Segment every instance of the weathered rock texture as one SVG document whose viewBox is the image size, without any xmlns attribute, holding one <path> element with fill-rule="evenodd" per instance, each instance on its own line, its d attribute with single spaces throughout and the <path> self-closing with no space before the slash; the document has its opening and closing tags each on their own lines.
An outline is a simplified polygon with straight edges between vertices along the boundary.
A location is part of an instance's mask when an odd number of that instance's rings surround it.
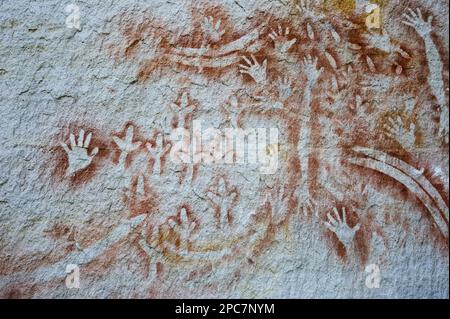
<svg viewBox="0 0 450 319">
<path fill-rule="evenodd" d="M 408 1 L 392 0 L 355 1 L 237 0 L 207 1 L 8 1 L 0 1 L 0 104 L 1 108 L 0 197 L 0 295 L 5 298 L 79 297 L 120 298 L 214 297 L 341 298 L 350 297 L 449 298 L 448 221 L 448 2 L 437 0 Z M 204 158 L 214 150 L 212 140 L 195 149 L 202 162 L 176 162 L 178 140 L 171 134 L 176 128 L 194 132 L 194 120 L 201 121 L 202 129 L 215 128 L 224 135 L 227 128 L 256 129 L 278 129 L 278 135 L 264 144 L 258 132 L 258 161 L 239 163 L 207 162 Z M 79 269 L 79 288 L 71 288 Z"/>
</svg>

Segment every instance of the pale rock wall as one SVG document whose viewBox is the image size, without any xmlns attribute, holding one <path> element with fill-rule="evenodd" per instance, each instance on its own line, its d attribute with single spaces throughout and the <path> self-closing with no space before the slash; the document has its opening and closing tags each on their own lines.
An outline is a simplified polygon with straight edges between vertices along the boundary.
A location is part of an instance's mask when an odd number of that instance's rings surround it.
<svg viewBox="0 0 450 319">
<path fill-rule="evenodd" d="M 244 298 L 448 298 L 449 271 L 448 252 L 448 2 L 433 0 L 379 0 L 367 15 L 368 1 L 272 1 L 268 0 L 176 1 L 50 1 L 0 0 L 0 224 L 0 295 L 4 298 L 108 298 L 227 297 Z M 179 142 L 170 134 L 177 128 L 193 132 L 195 120 L 224 134 L 227 128 L 278 130 L 266 143 L 258 139 L 258 163 L 176 163 L 173 154 Z M 196 154 L 206 157 L 213 143 L 205 143 Z"/>
</svg>

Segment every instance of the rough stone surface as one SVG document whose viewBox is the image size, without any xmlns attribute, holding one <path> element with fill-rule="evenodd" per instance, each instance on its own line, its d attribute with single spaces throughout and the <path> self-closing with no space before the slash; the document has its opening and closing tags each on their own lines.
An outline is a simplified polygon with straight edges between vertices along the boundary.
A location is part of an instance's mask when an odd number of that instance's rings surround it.
<svg viewBox="0 0 450 319">
<path fill-rule="evenodd" d="M 0 0 L 0 224 L 0 296 L 4 298 L 82 297 L 97 298 L 191 298 L 195 297 L 276 298 L 449 298 L 448 219 L 449 170 L 448 135 L 448 2 L 435 0 L 384 0 L 370 1 L 336 0 L 298 1 L 294 0 L 150 1 L 52 1 Z M 279 130 L 264 141 L 258 130 L 257 161 L 225 163 L 218 157 L 214 163 L 204 161 L 218 143 L 204 138 L 195 153 L 203 159 L 200 163 L 177 162 L 175 128 L 194 133 L 194 120 L 201 121 L 202 131 L 214 127 L 223 137 L 227 128 Z"/>
</svg>

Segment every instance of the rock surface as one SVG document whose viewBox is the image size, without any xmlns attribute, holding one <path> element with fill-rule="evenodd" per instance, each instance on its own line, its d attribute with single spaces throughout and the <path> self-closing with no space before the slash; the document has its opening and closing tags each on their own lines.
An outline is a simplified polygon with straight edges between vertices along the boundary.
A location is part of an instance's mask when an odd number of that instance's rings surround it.
<svg viewBox="0 0 450 319">
<path fill-rule="evenodd" d="M 0 114 L 2 118 L 0 164 L 0 297 L 5 298 L 201 298 L 449 298 L 448 221 L 449 170 L 448 137 L 448 2 L 432 0 L 322 1 L 267 0 L 175 1 L 8 1 L 0 1 Z"/>
</svg>

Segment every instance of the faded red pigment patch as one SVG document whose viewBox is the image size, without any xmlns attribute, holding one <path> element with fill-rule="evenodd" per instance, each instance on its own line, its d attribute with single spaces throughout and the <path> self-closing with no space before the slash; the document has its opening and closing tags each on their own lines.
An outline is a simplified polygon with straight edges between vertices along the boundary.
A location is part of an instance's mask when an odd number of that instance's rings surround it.
<svg viewBox="0 0 450 319">
<path fill-rule="evenodd" d="M 186 281 L 192 281 L 201 279 L 213 271 L 213 266 L 212 264 L 208 264 L 203 266 L 202 266 L 198 269 L 193 271 L 187 276 Z"/>
<path fill-rule="evenodd" d="M 31 297 L 36 290 L 35 285 L 31 285 L 29 284 L 27 285 L 17 286 L 5 288 L 1 291 L 0 292 L 0 298 L 5 299 L 26 299 L 31 298 Z"/>
<path fill-rule="evenodd" d="M 355 213 L 348 215 L 350 219 L 348 219 L 350 227 L 354 227 L 358 222 L 361 224 L 360 231 L 356 232 L 354 240 L 355 240 L 355 245 L 356 253 L 358 256 L 359 260 L 362 265 L 366 265 L 369 256 L 370 250 L 370 244 L 372 236 L 374 229 L 373 222 L 375 217 L 370 213 L 364 216 L 359 216 Z"/>
<path fill-rule="evenodd" d="M 252 264 L 256 261 L 253 259 L 260 255 L 274 242 L 276 235 L 278 231 L 278 227 L 273 223 L 272 218 L 272 211 L 270 203 L 266 202 L 262 207 L 259 207 L 255 214 L 251 216 L 252 224 L 258 227 L 258 225 L 267 225 L 266 231 L 263 236 L 255 246 L 253 247 L 251 257 L 248 258 L 248 263 Z"/>
<path fill-rule="evenodd" d="M 443 256 L 448 258 L 449 254 L 449 239 L 445 237 L 439 229 L 434 223 L 434 221 L 430 220 L 431 218 L 430 214 L 427 213 L 426 216 L 430 221 L 431 225 L 431 238 L 430 240 L 433 244 L 440 252 Z M 426 238 L 428 239 L 428 235 Z"/>
<path fill-rule="evenodd" d="M 310 125 L 311 137 L 311 143 L 314 147 L 311 153 L 309 160 L 309 171 L 311 181 L 310 186 L 310 193 L 314 193 L 320 187 L 317 183 L 317 178 L 319 174 L 320 166 L 321 166 L 318 152 L 317 148 L 320 144 L 322 136 L 321 131 L 321 127 L 316 123 L 319 123 L 320 109 L 320 105 L 316 99 L 311 102 L 311 117 L 310 122 L 305 125 Z"/>
<path fill-rule="evenodd" d="M 72 123 L 63 126 L 60 132 L 49 139 L 54 143 L 49 148 L 48 156 L 49 160 L 44 162 L 43 171 L 49 171 L 53 184 L 61 184 L 64 180 L 68 181 L 71 187 L 76 188 L 81 186 L 92 180 L 97 173 L 106 166 L 110 158 L 111 152 L 111 141 L 106 133 L 92 125 L 77 123 Z M 68 156 L 60 143 L 64 143 L 70 147 L 70 142 L 69 140 L 70 134 L 74 134 L 77 140 L 80 130 L 84 130 L 86 135 L 92 132 L 92 138 L 88 150 L 89 155 L 95 147 L 99 149 L 98 153 L 93 159 L 90 165 L 70 176 L 66 176 L 69 167 Z"/>
<path fill-rule="evenodd" d="M 450 78 L 449 71 L 449 56 L 448 47 L 442 39 L 442 38 L 438 36 L 439 35 L 433 33 L 432 36 L 433 41 L 435 44 L 439 52 L 440 57 L 443 64 L 443 74 L 442 74 L 444 82 L 444 87 L 448 88 L 449 86 L 449 76 Z M 447 89 L 446 94 L 446 102 L 448 106 L 449 100 L 449 94 Z"/>
<path fill-rule="evenodd" d="M 408 219 L 408 216 L 402 216 L 398 215 L 392 216 L 388 216 L 390 223 L 398 225 L 408 234 L 412 234 L 417 243 L 422 244 L 426 243 L 430 243 L 440 252 L 443 257 L 448 257 L 449 253 L 449 243 L 448 239 L 444 236 L 435 223 L 434 220 L 425 206 L 416 198 L 414 203 L 420 213 L 422 217 L 425 222 L 426 227 L 419 227 L 421 226 L 411 224 Z"/>
<path fill-rule="evenodd" d="M 148 179 L 146 176 L 134 176 L 131 181 L 130 188 L 127 190 L 125 190 L 122 196 L 123 201 L 127 207 L 129 216 L 131 218 L 141 215 L 155 214 L 158 210 L 159 204 L 159 197 L 156 191 L 152 188 Z M 138 186 L 139 178 L 143 178 L 144 195 L 139 193 Z"/>
<path fill-rule="evenodd" d="M 97 242 L 103 238 L 105 238 L 108 234 L 113 229 L 114 225 L 114 220 L 106 220 L 103 218 L 98 218 L 104 216 L 100 212 L 97 216 L 93 216 L 86 220 L 80 225 L 79 229 L 83 231 L 76 232 L 76 241 L 79 246 L 83 248 L 88 247 Z"/>
<path fill-rule="evenodd" d="M 59 285 L 54 280 L 53 282 L 39 283 L 40 284 L 32 283 L 34 284 L 26 283 L 15 283 L 3 288 L 0 292 L 0 299 L 30 299 L 34 297 L 40 293 L 44 288 L 51 289 L 56 289 Z"/>
<path fill-rule="evenodd" d="M 6 276 L 18 272 L 31 272 L 39 268 L 51 265 L 63 259 L 67 254 L 75 250 L 75 243 L 71 238 L 71 232 L 58 238 L 54 238 L 54 248 L 43 257 L 39 252 L 32 253 L 20 256 L 14 256 L 5 252 L 0 255 L 0 276 Z M 42 235 L 47 236 L 50 234 L 46 232 Z"/>
<path fill-rule="evenodd" d="M 75 248 L 75 241 L 76 231 L 75 227 L 72 226 L 64 223 L 56 222 L 49 228 L 44 231 L 44 233 L 54 240 L 66 240 L 70 243 L 72 243 L 72 245 L 67 246 L 66 251 L 67 252 L 73 251 Z"/>
<path fill-rule="evenodd" d="M 155 19 L 150 11 L 137 6 L 127 9 L 118 15 L 113 17 L 109 23 L 114 27 L 118 27 L 119 41 L 116 36 L 110 40 L 109 33 L 103 35 L 103 50 L 118 63 L 122 63 L 126 61 L 131 61 L 140 65 L 137 77 L 138 82 L 143 82 L 152 75 L 157 75 L 162 76 L 161 72 L 170 67 L 170 62 L 162 57 L 171 47 L 171 43 L 176 43 L 176 37 L 173 36 L 178 32 L 169 29 L 167 25 L 163 24 Z"/>
<path fill-rule="evenodd" d="M 129 250 L 129 237 L 120 240 L 109 246 L 106 251 L 105 251 L 83 267 L 83 272 L 85 277 L 91 277 L 98 278 L 102 276 L 102 274 L 108 274 L 114 267 L 118 262 L 117 257 L 120 252 Z"/>
<path fill-rule="evenodd" d="M 170 39 L 170 33 L 166 31 L 167 26 L 162 24 L 154 18 L 152 14 L 149 10 L 145 10 L 141 8 L 131 8 L 114 17 L 110 22 L 111 25 L 118 26 L 121 37 L 121 42 L 112 41 L 108 41 L 107 35 L 105 35 L 104 48 L 108 54 L 117 61 L 128 60 L 132 60 L 143 57 L 140 56 L 148 50 L 149 46 L 157 52 L 159 47 L 157 43 L 163 39 Z"/>
</svg>

